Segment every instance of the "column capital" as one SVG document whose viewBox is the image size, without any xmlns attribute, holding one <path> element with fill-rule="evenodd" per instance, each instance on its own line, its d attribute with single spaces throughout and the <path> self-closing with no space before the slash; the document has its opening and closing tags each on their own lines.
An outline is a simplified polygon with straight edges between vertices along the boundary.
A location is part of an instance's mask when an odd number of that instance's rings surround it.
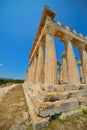
<svg viewBox="0 0 87 130">
<path fill-rule="evenodd" d="M 75 47 L 79 48 L 83 48 L 87 45 L 83 42 L 79 41 L 78 42 L 75 46 Z"/>
<path fill-rule="evenodd" d="M 78 47 L 79 51 L 85 50 L 86 48 L 84 43 L 80 43 L 79 45 L 78 43 L 77 49 Z"/>
<path fill-rule="evenodd" d="M 80 43 L 79 47 L 83 49 L 85 49 L 85 44 L 84 43 Z"/>
<path fill-rule="evenodd" d="M 73 37 L 67 34 L 64 34 L 63 38 L 60 40 L 63 41 L 65 43 L 70 42 L 71 42 L 71 41 Z"/>
<path fill-rule="evenodd" d="M 55 29 L 50 26 L 47 26 L 46 31 L 45 29 L 45 34 L 49 34 L 54 36 L 55 32 Z"/>
</svg>

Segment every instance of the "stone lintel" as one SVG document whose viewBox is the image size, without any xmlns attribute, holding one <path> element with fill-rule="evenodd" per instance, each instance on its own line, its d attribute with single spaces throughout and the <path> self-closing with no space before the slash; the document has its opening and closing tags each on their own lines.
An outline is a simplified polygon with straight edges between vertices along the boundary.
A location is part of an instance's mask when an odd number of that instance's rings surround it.
<svg viewBox="0 0 87 130">
<path fill-rule="evenodd" d="M 84 43 L 86 46 L 87 42 L 87 40 L 84 36 L 83 38 L 82 36 L 78 34 L 73 32 L 72 30 L 66 29 L 66 27 L 62 25 L 57 24 L 57 22 L 50 20 L 52 21 L 48 21 L 48 25 L 52 26 L 56 31 L 58 31 L 62 32 L 62 35 L 66 34 L 70 36 L 71 38 L 72 36 L 72 41 L 75 41 L 76 39 L 78 45 L 79 41 L 80 42 Z M 76 44 L 76 43 L 75 42 L 75 44 Z"/>
</svg>

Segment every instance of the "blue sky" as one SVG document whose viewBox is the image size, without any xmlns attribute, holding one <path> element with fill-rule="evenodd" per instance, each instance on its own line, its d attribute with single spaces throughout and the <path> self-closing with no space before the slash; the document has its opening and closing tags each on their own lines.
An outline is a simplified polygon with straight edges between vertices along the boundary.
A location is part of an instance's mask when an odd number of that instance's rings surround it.
<svg viewBox="0 0 87 130">
<path fill-rule="evenodd" d="M 57 21 L 61 21 L 63 25 L 67 25 L 70 26 L 71 29 L 75 29 L 78 33 L 82 33 L 85 36 L 87 36 L 87 0 L 0 0 L 0 77 L 12 78 L 16 78 L 23 79 L 25 78 L 26 71 L 28 67 L 28 64 L 29 60 L 28 55 L 31 49 L 34 39 L 40 20 L 45 4 L 46 5 L 48 6 L 57 13 L 56 14 L 55 20 Z M 57 52 L 57 58 L 60 59 L 62 58 L 60 56 L 64 49 L 64 44 L 59 41 L 59 39 L 55 38 L 55 44 Z M 74 49 L 77 57 L 77 60 L 79 60 L 79 54 L 77 49 Z"/>
</svg>

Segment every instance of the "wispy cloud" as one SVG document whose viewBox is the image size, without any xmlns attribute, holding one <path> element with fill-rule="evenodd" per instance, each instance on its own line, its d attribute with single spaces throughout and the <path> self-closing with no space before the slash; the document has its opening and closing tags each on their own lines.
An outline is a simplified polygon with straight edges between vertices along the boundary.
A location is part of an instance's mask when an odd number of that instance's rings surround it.
<svg viewBox="0 0 87 130">
<path fill-rule="evenodd" d="M 2 64 L 0 64 L 0 67 L 4 65 Z"/>
</svg>

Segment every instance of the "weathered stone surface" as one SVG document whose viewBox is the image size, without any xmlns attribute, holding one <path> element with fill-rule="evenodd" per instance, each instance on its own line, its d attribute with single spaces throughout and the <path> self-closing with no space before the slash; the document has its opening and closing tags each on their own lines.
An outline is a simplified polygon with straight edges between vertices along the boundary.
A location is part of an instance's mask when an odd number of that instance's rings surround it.
<svg viewBox="0 0 87 130">
<path fill-rule="evenodd" d="M 84 81 L 87 85 L 87 53 L 85 47 L 85 45 L 83 44 L 81 44 L 80 49 L 79 47 L 81 58 L 82 68 Z"/>
<path fill-rule="evenodd" d="M 87 97 L 81 97 L 77 100 L 79 101 L 81 105 L 87 106 Z"/>
<path fill-rule="evenodd" d="M 60 85 L 55 85 L 55 89 L 54 87 L 55 91 L 62 92 L 64 91 L 64 86 L 66 85 L 62 84 Z"/>
<path fill-rule="evenodd" d="M 71 40 L 68 36 L 67 34 L 65 43 L 66 51 L 67 64 L 68 72 L 68 83 L 72 84 L 75 83 L 80 83 L 80 80 L 79 73 L 78 73 L 76 61 L 74 53 L 71 42 Z"/>
<path fill-rule="evenodd" d="M 75 97 L 80 98 L 78 97 L 87 96 L 87 89 L 85 90 L 80 90 L 75 93 Z"/>
<path fill-rule="evenodd" d="M 77 116 L 77 115 L 82 114 L 82 110 L 80 109 L 75 109 L 77 110 L 73 110 L 69 112 L 63 113 L 60 117 L 59 115 L 59 119 L 65 119 Z"/>
<path fill-rule="evenodd" d="M 83 89 L 87 89 L 87 84 L 80 84 L 79 90 L 80 88 L 80 90 Z"/>
<path fill-rule="evenodd" d="M 27 94 L 27 90 L 26 92 L 25 87 L 23 87 L 24 89 L 24 91 L 27 103 L 28 107 L 28 110 L 31 117 L 34 130 L 40 130 L 47 125 L 48 125 L 49 121 L 49 117 L 45 118 L 44 118 L 37 116 L 32 105 L 31 101 L 28 96 Z"/>
<path fill-rule="evenodd" d="M 76 84 L 70 85 L 68 84 L 64 86 L 64 90 L 66 91 L 79 90 L 79 85 L 74 85 Z"/>
<path fill-rule="evenodd" d="M 41 82 L 43 83 L 44 79 L 43 80 L 44 76 L 43 78 L 44 72 L 44 48 L 42 44 L 39 46 L 38 58 L 36 72 L 36 83 Z"/>
<path fill-rule="evenodd" d="M 51 85 L 47 84 L 49 85 L 45 84 L 44 87 L 45 91 L 48 92 L 53 92 L 54 90 L 54 85 Z"/>
<path fill-rule="evenodd" d="M 62 54 L 63 60 L 63 83 L 68 83 L 68 72 L 67 63 L 66 54 L 64 53 Z"/>
<path fill-rule="evenodd" d="M 66 112 L 72 110 L 80 108 L 79 107 L 78 101 L 75 99 L 69 99 L 60 101 L 52 102 L 43 102 L 40 100 L 34 97 L 33 94 L 31 97 L 31 95 L 28 91 L 28 95 L 31 101 L 35 111 L 37 115 L 44 117 L 50 116 L 56 114 L 58 114 L 62 112 Z"/>
<path fill-rule="evenodd" d="M 80 107 L 78 101 L 75 99 L 70 99 L 68 100 L 70 101 L 66 100 L 65 101 L 62 105 L 62 112 L 67 112 L 73 110 L 81 108 Z"/>
<path fill-rule="evenodd" d="M 49 85 L 53 85 L 57 83 L 57 67 L 56 54 L 54 42 L 54 33 L 52 29 L 53 28 L 51 28 L 47 30 L 46 35 L 46 54 L 45 69 L 45 78 L 44 76 L 45 80 L 44 78 L 44 83 Z"/>
<path fill-rule="evenodd" d="M 87 106 L 81 105 L 80 104 L 80 108 L 83 110 L 87 110 Z"/>
</svg>

